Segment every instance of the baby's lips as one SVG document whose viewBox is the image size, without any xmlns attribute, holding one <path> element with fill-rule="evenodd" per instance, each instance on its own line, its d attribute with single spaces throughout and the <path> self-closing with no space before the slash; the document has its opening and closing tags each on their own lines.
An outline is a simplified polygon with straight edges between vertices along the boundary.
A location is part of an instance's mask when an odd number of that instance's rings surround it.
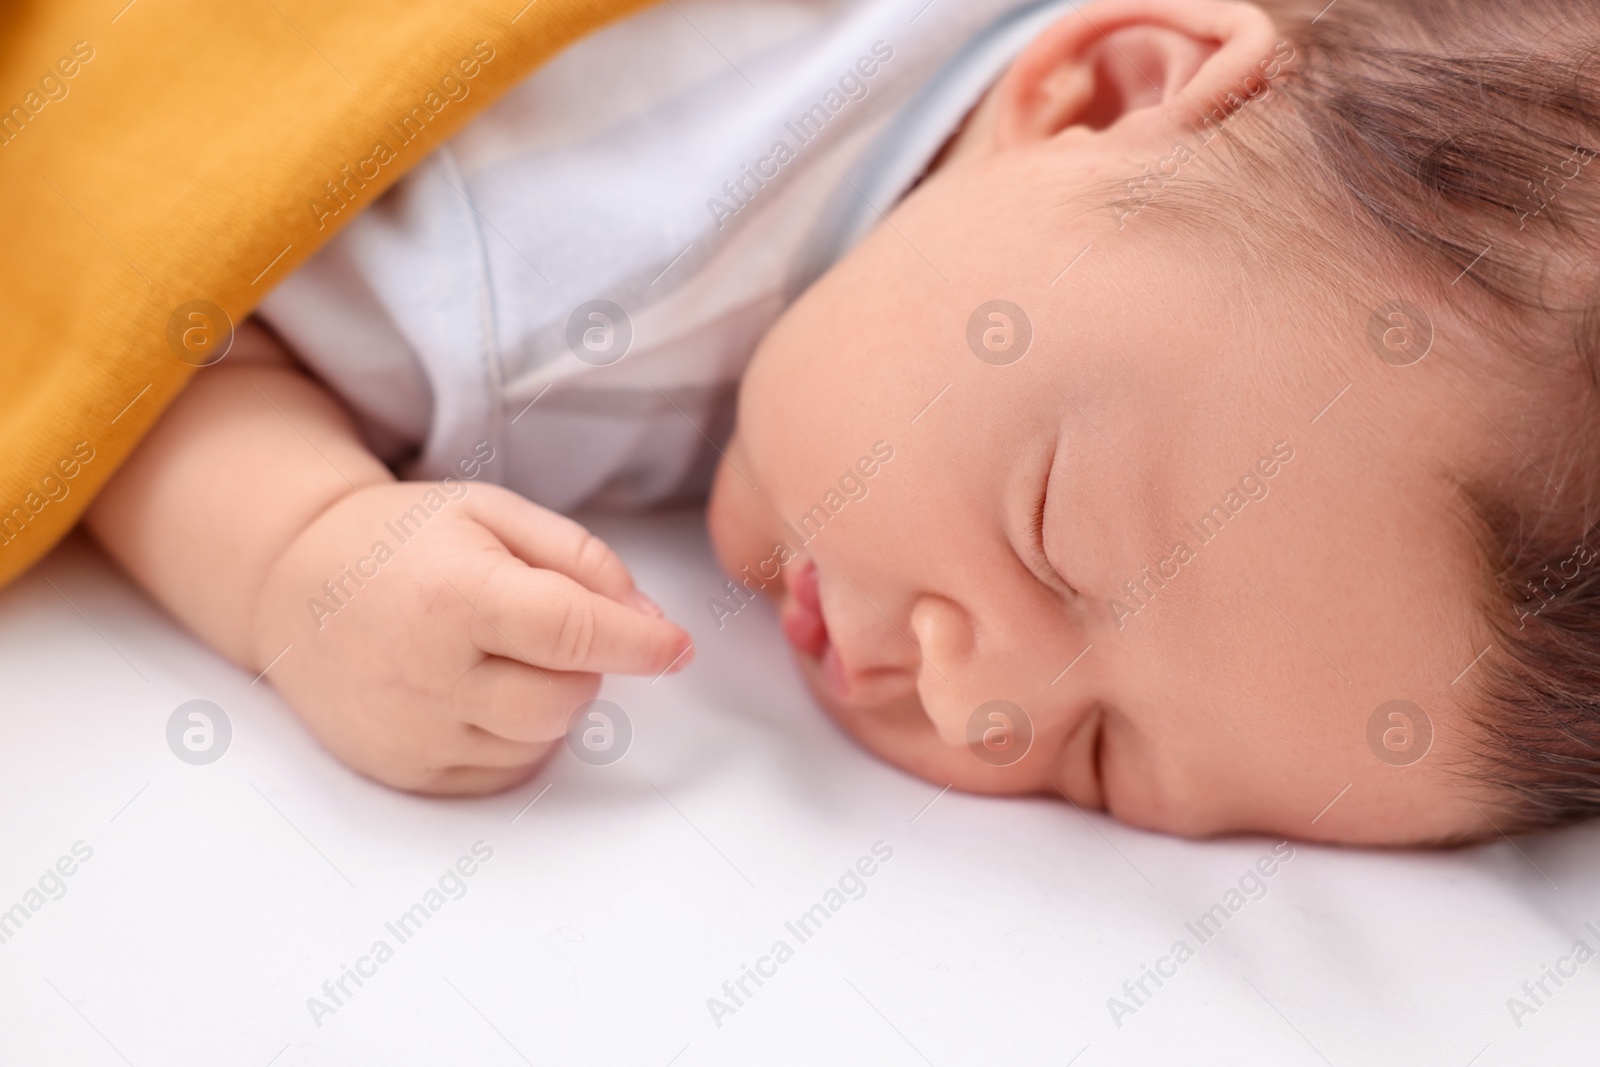
<svg viewBox="0 0 1600 1067">
<path fill-rule="evenodd" d="M 806 655 L 817 657 L 822 655 L 829 645 L 826 623 L 821 611 L 815 564 L 807 559 L 794 574 L 789 584 L 790 599 L 784 606 L 781 617 L 782 629 L 791 644 Z"/>
<path fill-rule="evenodd" d="M 807 611 L 820 615 L 820 595 L 818 587 L 817 568 L 813 560 L 805 559 L 793 573 L 788 583 L 789 590 L 801 607 Z"/>
<path fill-rule="evenodd" d="M 820 656 L 828 646 L 828 637 L 825 625 L 818 614 L 805 608 L 803 604 L 796 601 L 786 605 L 781 615 L 781 628 L 793 647 L 806 654 L 815 657 Z"/>
</svg>

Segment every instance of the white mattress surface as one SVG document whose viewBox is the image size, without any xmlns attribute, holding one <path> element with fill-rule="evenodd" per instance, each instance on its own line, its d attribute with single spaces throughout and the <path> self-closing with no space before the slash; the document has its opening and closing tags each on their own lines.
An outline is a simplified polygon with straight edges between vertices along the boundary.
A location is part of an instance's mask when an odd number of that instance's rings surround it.
<svg viewBox="0 0 1600 1067">
<path fill-rule="evenodd" d="M 608 679 L 601 695 L 626 711 L 634 738 L 619 762 L 595 767 L 563 751 L 526 787 L 485 800 L 443 801 L 398 794 L 353 774 L 322 751 L 273 692 L 190 638 L 76 536 L 0 597 L 0 1065 L 279 1067 L 319 1064 L 642 1064 L 1098 1065 L 1103 1064 L 1595 1064 L 1600 1051 L 1600 825 L 1436 855 L 1337 850 L 1251 839 L 1195 844 L 1132 830 L 1057 800 L 986 799 L 945 792 L 880 763 L 849 742 L 806 697 L 770 609 L 751 606 L 718 631 L 704 603 L 723 587 L 697 514 L 595 523 L 654 597 L 695 634 L 698 659 L 677 677 Z M 197 766 L 176 758 L 166 739 L 174 710 L 194 699 L 223 708 L 232 733 L 221 759 Z"/>
</svg>

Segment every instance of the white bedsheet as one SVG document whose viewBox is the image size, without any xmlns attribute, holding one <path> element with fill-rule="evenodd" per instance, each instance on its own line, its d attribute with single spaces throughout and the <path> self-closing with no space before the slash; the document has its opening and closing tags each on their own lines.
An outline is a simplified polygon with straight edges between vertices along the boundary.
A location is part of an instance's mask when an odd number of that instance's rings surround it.
<svg viewBox="0 0 1600 1067">
<path fill-rule="evenodd" d="M 1299 847 L 1203 944 L 1188 925 L 1229 894 L 1276 842 L 1189 843 L 1134 831 L 1060 802 L 944 795 L 860 752 L 806 699 L 770 610 L 751 607 L 718 633 L 703 603 L 722 586 L 696 515 L 598 524 L 651 593 L 696 633 L 698 660 L 680 677 L 608 680 L 603 695 L 625 709 L 636 731 L 630 752 L 613 766 L 587 766 L 564 751 L 535 781 L 506 796 L 450 803 L 397 794 L 354 775 L 321 751 L 274 694 L 188 637 L 76 538 L 0 597 L 0 906 L 28 913 L 0 946 L 0 1064 L 10 1065 L 595 1064 L 937 1064 L 1273 1063 L 1590 1064 L 1600 1060 L 1600 963 L 1571 957 L 1576 940 L 1600 951 L 1600 826 L 1441 855 L 1387 854 Z M 165 730 L 174 708 L 199 698 L 224 708 L 234 736 L 220 761 L 191 767 L 169 751 Z M 403 943 L 387 928 L 477 844 L 493 854 Z M 382 940 L 393 952 L 336 1003 L 323 990 Z M 1124 990 L 1182 940 L 1194 951 L 1138 1000 Z M 793 952 L 735 1002 L 724 990 L 783 940 Z M 880 855 L 859 899 L 827 893 L 877 843 Z M 786 927 L 814 905 L 843 902 L 802 941 Z M 1534 1003 L 1522 986 L 1556 965 L 1575 973 Z"/>
</svg>

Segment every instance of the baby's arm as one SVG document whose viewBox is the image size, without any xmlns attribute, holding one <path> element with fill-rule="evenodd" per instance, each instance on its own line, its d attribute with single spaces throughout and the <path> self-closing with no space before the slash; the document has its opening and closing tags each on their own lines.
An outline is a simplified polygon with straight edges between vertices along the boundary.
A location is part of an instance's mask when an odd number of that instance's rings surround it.
<svg viewBox="0 0 1600 1067">
<path fill-rule="evenodd" d="M 571 710 L 597 692 L 600 671 L 651 674 L 687 663 L 688 637 L 635 592 L 629 573 L 611 550 L 577 524 L 490 484 L 398 483 L 361 442 L 348 415 L 325 389 L 297 369 L 267 331 L 247 322 L 226 361 L 198 373 L 90 507 L 85 524 L 102 545 L 151 595 L 200 636 L 252 674 L 263 670 L 326 745 L 354 767 L 394 786 L 433 792 L 479 792 L 502 788 L 525 778 L 565 730 Z"/>
</svg>

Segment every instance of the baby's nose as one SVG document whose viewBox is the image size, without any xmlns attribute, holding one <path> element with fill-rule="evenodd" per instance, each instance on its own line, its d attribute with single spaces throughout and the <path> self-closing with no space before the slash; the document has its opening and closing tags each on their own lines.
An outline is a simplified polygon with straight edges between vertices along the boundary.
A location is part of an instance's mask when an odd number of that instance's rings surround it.
<svg viewBox="0 0 1600 1067">
<path fill-rule="evenodd" d="M 917 689 L 924 708 L 942 741 L 949 745 L 964 745 L 971 710 L 999 694 L 984 691 L 992 680 L 984 679 L 975 658 L 975 633 L 970 615 L 958 605 L 945 598 L 931 595 L 920 598 L 913 607 L 910 621 L 921 661 L 917 674 Z"/>
</svg>

